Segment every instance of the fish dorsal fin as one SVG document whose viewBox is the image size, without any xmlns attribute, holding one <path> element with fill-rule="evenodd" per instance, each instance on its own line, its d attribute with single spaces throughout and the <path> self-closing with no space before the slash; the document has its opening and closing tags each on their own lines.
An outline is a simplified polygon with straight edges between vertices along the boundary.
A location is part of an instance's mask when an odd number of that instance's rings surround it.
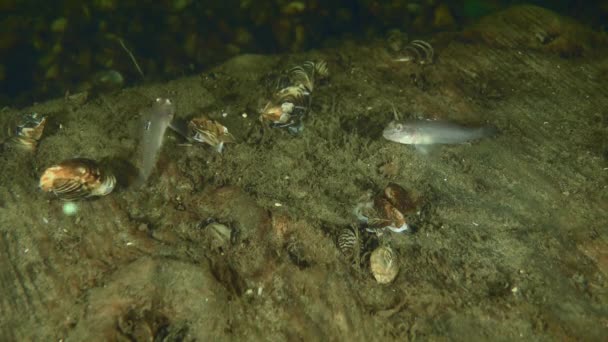
<svg viewBox="0 0 608 342">
<path fill-rule="evenodd" d="M 393 109 L 394 120 L 395 122 L 399 122 L 400 121 L 400 117 L 398 112 L 397 111 L 395 106 L 391 102 L 391 105 Z"/>
</svg>

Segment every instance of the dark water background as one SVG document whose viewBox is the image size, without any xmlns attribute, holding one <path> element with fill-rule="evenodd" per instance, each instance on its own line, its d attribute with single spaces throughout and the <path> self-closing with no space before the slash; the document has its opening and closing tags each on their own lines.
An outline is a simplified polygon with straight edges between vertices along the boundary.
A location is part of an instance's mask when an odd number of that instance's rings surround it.
<svg viewBox="0 0 608 342">
<path fill-rule="evenodd" d="M 523 1 L 490 1 L 470 0 L 448 1 L 380 1 L 360 0 L 347 2 L 310 0 L 302 1 L 254 1 L 244 0 L 204 1 L 177 0 L 153 1 L 21 1 L 1 1 L 0 9 L 0 105 L 17 106 L 95 87 L 104 72 L 117 71 L 123 78 L 126 84 L 162 78 L 173 78 L 201 71 L 238 54 L 295 52 L 334 45 L 340 39 L 360 39 L 382 37 L 389 30 L 396 29 L 415 37 L 442 31 L 456 30 L 479 17 Z M 577 19 L 599 30 L 605 31 L 608 14 L 608 1 L 586 1 L 563 0 L 559 1 L 527 1 Z M 126 48 L 132 53 L 146 78 L 136 68 Z"/>
</svg>

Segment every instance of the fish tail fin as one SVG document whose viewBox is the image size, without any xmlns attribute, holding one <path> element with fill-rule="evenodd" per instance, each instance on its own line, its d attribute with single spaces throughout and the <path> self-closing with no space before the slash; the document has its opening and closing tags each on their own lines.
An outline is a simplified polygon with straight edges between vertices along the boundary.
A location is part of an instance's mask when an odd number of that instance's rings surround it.
<svg viewBox="0 0 608 342">
<path fill-rule="evenodd" d="M 428 155 L 431 150 L 431 145 L 425 144 L 415 144 L 414 146 L 417 152 L 423 155 Z"/>
<path fill-rule="evenodd" d="M 485 126 L 481 128 L 480 127 L 479 133 L 480 137 L 493 137 L 499 134 L 500 133 L 497 127 L 493 126 Z"/>
</svg>

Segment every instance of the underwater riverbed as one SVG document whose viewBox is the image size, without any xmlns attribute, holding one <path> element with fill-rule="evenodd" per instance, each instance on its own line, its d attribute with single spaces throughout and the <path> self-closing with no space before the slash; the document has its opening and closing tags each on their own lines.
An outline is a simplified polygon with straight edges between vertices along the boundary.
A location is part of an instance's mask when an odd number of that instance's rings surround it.
<svg viewBox="0 0 608 342">
<path fill-rule="evenodd" d="M 520 6 L 498 13 L 461 32 L 424 38 L 435 48 L 432 62 L 398 61 L 384 41 L 344 42 L 333 48 L 292 55 L 241 55 L 197 76 L 88 97 L 75 95 L 19 109 L 5 109 L 0 117 L 2 128 L 23 113 L 37 112 L 49 120 L 34 153 L 4 147 L 0 159 L 0 335 L 9 340 L 183 340 L 236 339 L 259 340 L 339 340 L 434 339 L 448 336 L 457 340 L 600 340 L 608 336 L 608 192 L 608 106 L 606 49 L 597 50 L 606 37 L 539 7 Z M 235 139 L 219 153 L 213 147 L 192 143 L 168 129 L 155 170 L 142 188 L 136 185 L 142 113 L 158 98 L 168 98 L 175 106 L 175 117 L 187 120 L 204 114 L 226 126 Z M 281 72 L 307 61 L 325 61 L 330 75 L 315 87 L 301 131 L 265 125 L 258 119 Z M 90 158 L 108 165 L 118 180 L 115 190 L 107 196 L 78 202 L 74 212 L 65 213 L 63 202 L 37 189 L 40 176 L 47 167 L 74 157 Z M 417 118 L 440 119 L 467 125 L 493 125 L 501 134 L 471 143 L 436 147 L 423 155 L 413 147 L 383 140 L 382 129 L 397 116 L 402 120 Z M 354 210 L 366 196 L 380 193 L 394 183 L 416 196 L 416 209 L 406 217 L 415 229 L 412 233 L 358 230 Z M 399 272 L 389 284 L 379 284 L 370 271 L 370 253 L 379 246 L 390 247 Z M 361 242 L 355 258 L 346 255 L 339 240 L 345 230 L 356 230 Z"/>
</svg>

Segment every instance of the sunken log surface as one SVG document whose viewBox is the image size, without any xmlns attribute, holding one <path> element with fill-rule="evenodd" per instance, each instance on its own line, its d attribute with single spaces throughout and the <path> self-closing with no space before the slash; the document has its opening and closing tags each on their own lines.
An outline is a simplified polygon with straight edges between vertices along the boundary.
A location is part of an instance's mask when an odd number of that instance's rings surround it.
<svg viewBox="0 0 608 342">
<path fill-rule="evenodd" d="M 607 51 L 594 44 L 603 37 L 537 7 L 517 7 L 459 33 L 432 37 L 438 59 L 431 65 L 393 63 L 381 43 L 351 44 L 296 56 L 240 56 L 200 76 L 108 94 L 79 103 L 62 99 L 27 108 L 48 115 L 50 126 L 35 155 L 4 150 L 0 167 L 0 334 L 5 340 L 125 340 L 234 339 L 373 340 L 451 337 L 458 339 L 600 339 L 608 334 L 607 176 L 608 134 Z M 426 202 L 416 219 L 417 234 L 382 236 L 398 255 L 402 270 L 390 286 L 376 285 L 364 262 L 358 269 L 342 258 L 332 239 L 353 221 L 352 209 L 363 192 L 380 190 L 391 181 L 422 194 Z M 213 113 L 229 112 L 224 123 L 239 140 L 221 155 L 197 146 L 183 146 L 178 136 L 168 134 L 157 171 L 144 188 L 129 186 L 137 158 L 138 112 L 158 96 L 172 97 L 182 118 L 201 110 Z M 263 105 L 265 76 L 308 59 L 327 59 L 331 74 L 329 83 L 318 88 L 302 135 L 294 138 L 278 130 L 266 131 L 260 140 L 255 109 Z M 40 174 L 48 165 L 76 155 L 109 160 L 122 184 L 111 196 L 81 203 L 76 216 L 64 216 L 60 202 L 47 197 L 35 188 Z M 410 147 L 381 140 L 380 131 L 393 117 L 394 107 L 402 118 L 421 116 L 470 124 L 491 123 L 502 132 L 496 138 L 467 145 L 441 147 L 423 156 Z M 233 242 L 203 228 L 210 217 L 238 232 Z M 507 16 L 549 18 L 518 26 Z M 500 21 L 510 23 L 501 30 L 483 27 Z M 558 50 L 546 46 L 560 37 L 565 40 Z M 8 109 L 0 119 L 5 120 L 21 111 Z M 540 35 L 549 31 L 553 40 Z"/>
</svg>

